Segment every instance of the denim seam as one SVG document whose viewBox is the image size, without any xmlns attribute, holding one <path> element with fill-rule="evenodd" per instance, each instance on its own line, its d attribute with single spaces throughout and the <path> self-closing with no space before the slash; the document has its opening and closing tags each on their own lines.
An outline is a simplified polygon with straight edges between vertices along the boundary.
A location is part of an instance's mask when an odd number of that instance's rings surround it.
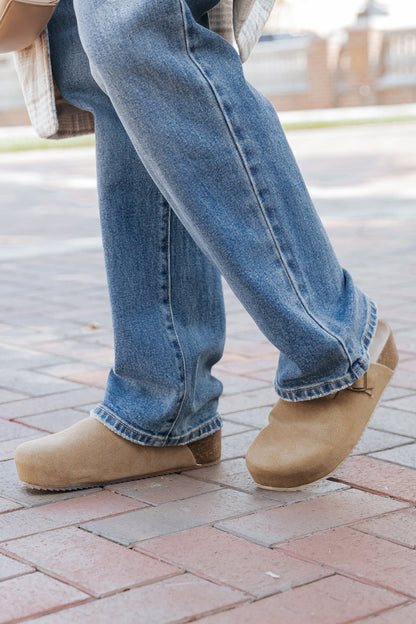
<svg viewBox="0 0 416 624">
<path fill-rule="evenodd" d="M 176 416 L 166 436 L 165 440 L 166 442 L 169 438 L 181 415 L 187 392 L 187 373 L 186 362 L 184 354 L 176 328 L 174 317 L 172 302 L 172 289 L 171 266 L 171 209 L 168 204 L 168 217 L 167 240 L 167 285 L 168 303 L 170 319 L 177 346 L 179 352 L 182 365 L 183 385 L 183 390 L 182 395 Z"/>
<path fill-rule="evenodd" d="M 343 377 L 317 385 L 285 390 L 275 384 L 275 389 L 279 396 L 288 400 L 293 401 L 293 396 L 305 393 L 309 394 L 309 398 L 317 398 L 325 396 L 333 392 L 347 388 L 364 374 L 368 368 L 370 363 L 368 353 L 357 361 L 355 365 L 348 374 Z M 377 321 L 377 308 L 373 301 L 370 300 L 369 308 L 365 330 L 362 339 L 362 346 L 366 349 L 371 341 Z M 329 389 L 323 393 L 319 390 L 326 387 Z M 303 399 L 294 399 L 298 401 Z"/>
<path fill-rule="evenodd" d="M 353 363 L 345 344 L 341 339 L 328 329 L 321 324 L 318 320 L 308 309 L 300 293 L 295 284 L 290 270 L 283 256 L 262 202 L 258 190 L 242 148 L 232 126 L 231 120 L 227 114 L 221 100 L 220 94 L 211 81 L 208 75 L 192 53 L 189 38 L 189 30 L 184 8 L 183 4 L 183 0 L 179 0 L 181 11 L 184 33 L 185 47 L 187 54 L 209 86 L 214 96 L 225 122 L 250 184 L 257 204 L 266 226 L 273 245 L 281 262 L 290 285 L 294 293 L 308 317 L 329 336 L 336 341 L 343 351 L 351 368 Z"/>
</svg>

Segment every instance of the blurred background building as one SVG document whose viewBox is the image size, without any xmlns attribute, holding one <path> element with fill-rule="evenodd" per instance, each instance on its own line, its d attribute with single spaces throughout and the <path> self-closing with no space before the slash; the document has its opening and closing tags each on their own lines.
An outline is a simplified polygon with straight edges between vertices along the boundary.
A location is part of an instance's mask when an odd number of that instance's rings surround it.
<svg viewBox="0 0 416 624">
<path fill-rule="evenodd" d="M 278 0 L 263 35 L 245 66 L 245 72 L 249 81 L 272 100 L 278 110 L 295 110 L 405 103 L 416 102 L 416 2 L 412 0 L 393 0 L 382 2 L 375 0 Z M 15 75 L 12 55 L 0 55 L 0 125 L 20 125 L 28 123 L 19 86 Z"/>
<path fill-rule="evenodd" d="M 264 34 L 245 67 L 246 77 L 272 100 L 278 110 L 293 110 L 406 103 L 416 102 L 416 3 L 412 0 L 394 0 L 382 3 L 375 0 L 282 0 L 276 4 Z"/>
<path fill-rule="evenodd" d="M 0 126 L 21 125 L 29 124 L 29 121 L 24 106 L 23 98 L 14 67 L 13 54 L 0 54 Z"/>
</svg>

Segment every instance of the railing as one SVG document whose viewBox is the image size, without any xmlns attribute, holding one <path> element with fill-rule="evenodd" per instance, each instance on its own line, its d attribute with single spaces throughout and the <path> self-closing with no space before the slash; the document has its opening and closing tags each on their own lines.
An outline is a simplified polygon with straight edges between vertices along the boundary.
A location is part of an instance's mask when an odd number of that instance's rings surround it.
<svg viewBox="0 0 416 624">
<path fill-rule="evenodd" d="M 386 31 L 385 36 L 381 60 L 382 74 L 377 83 L 377 88 L 381 89 L 396 86 L 416 84 L 416 29 L 409 30 Z"/>
<path fill-rule="evenodd" d="M 248 81 L 265 94 L 274 94 L 279 95 L 288 94 L 305 93 L 309 90 L 308 69 L 308 50 L 311 40 L 310 36 L 260 41 L 254 49 L 248 61 L 244 64 L 245 75 Z"/>
<path fill-rule="evenodd" d="M 0 111 L 10 110 L 24 107 L 23 97 L 17 78 L 16 73 L 14 68 L 13 57 L 11 54 L 0 54 L 0 87 L 1 91 L 0 100 Z"/>
</svg>

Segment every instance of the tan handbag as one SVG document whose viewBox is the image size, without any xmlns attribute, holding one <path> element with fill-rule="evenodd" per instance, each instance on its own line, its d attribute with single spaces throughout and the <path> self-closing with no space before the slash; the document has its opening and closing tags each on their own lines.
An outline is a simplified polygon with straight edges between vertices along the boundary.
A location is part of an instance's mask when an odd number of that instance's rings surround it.
<svg viewBox="0 0 416 624">
<path fill-rule="evenodd" d="M 46 26 L 52 15 L 59 1 L 60 0 L 0 0 L 0 53 L 16 51 L 20 50 L 30 45 L 40 34 Z"/>
</svg>

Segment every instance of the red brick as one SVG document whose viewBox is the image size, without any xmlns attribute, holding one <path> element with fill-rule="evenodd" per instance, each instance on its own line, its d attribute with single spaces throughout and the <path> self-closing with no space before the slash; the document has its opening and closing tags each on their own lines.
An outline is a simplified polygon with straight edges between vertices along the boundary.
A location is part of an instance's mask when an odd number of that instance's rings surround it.
<svg viewBox="0 0 416 624">
<path fill-rule="evenodd" d="M 216 376 L 222 381 L 224 387 L 223 396 L 228 396 L 257 389 L 266 387 L 268 385 L 263 381 L 239 375 L 230 374 L 222 372 Z"/>
<path fill-rule="evenodd" d="M 0 443 L 0 462 L 10 460 L 14 458 L 15 451 L 18 445 L 26 441 L 34 439 L 38 439 L 46 435 L 40 431 L 28 428 L 26 432 L 32 432 L 32 434 L 27 437 L 4 441 Z"/>
<path fill-rule="evenodd" d="M 287 552 L 292 553 L 306 560 L 321 563 L 336 571 L 359 578 L 364 579 L 383 587 L 407 594 L 409 596 L 416 597 L 416 551 L 373 536 L 356 531 L 349 527 L 342 527 L 321 533 L 321 534 L 291 542 L 280 547 Z"/>
<path fill-rule="evenodd" d="M 265 406 L 263 407 L 250 409 L 237 412 L 231 414 L 225 418 L 237 423 L 247 425 L 254 428 L 261 429 L 265 427 L 268 423 L 268 415 L 270 412 L 270 406 Z"/>
<path fill-rule="evenodd" d="M 88 494 L 72 499 L 46 505 L 39 508 L 39 513 L 44 517 L 58 523 L 62 526 L 115 515 L 142 508 L 145 504 L 126 496 L 122 496 L 108 491 L 96 492 L 98 493 Z"/>
<path fill-rule="evenodd" d="M 29 509 L 23 509 L 0 515 L 0 542 L 21 537 L 48 530 L 107 516 L 111 516 L 134 509 L 141 508 L 143 504 L 132 499 L 109 492 L 99 492 L 94 494 L 90 494 Z"/>
<path fill-rule="evenodd" d="M 416 508 L 398 511 L 363 523 L 354 524 L 353 528 L 375 536 L 383 538 L 411 548 L 416 548 Z"/>
<path fill-rule="evenodd" d="M 214 374 L 222 374 L 218 371 L 223 371 L 230 374 L 242 375 L 246 375 L 251 377 L 255 377 L 257 371 L 263 371 L 266 369 L 276 371 L 277 361 L 277 356 L 274 354 L 264 354 L 260 357 L 250 357 L 252 358 L 239 357 L 236 361 L 232 361 L 232 359 L 228 359 L 222 358 L 220 362 L 213 369 Z M 228 350 L 224 353 L 227 357 Z"/>
<path fill-rule="evenodd" d="M 404 507 L 406 503 L 402 503 L 363 492 L 349 490 L 344 492 L 338 492 L 319 498 L 297 503 L 289 506 L 266 510 L 262 510 L 250 515 L 235 519 L 222 521 L 216 525 L 226 531 L 266 546 L 307 535 L 333 527 L 358 521 L 390 511 Z"/>
<path fill-rule="evenodd" d="M 11 622 L 48 612 L 57 608 L 80 602 L 88 598 L 87 594 L 38 572 L 4 581 L 0 583 L 0 624 Z"/>
<path fill-rule="evenodd" d="M 25 398 L 24 394 L 14 392 L 1 388 L 0 391 L 0 404 L 6 403 Z"/>
<path fill-rule="evenodd" d="M 3 513 L 16 510 L 22 507 L 21 506 L 21 505 L 5 498 L 1 497 L 0 498 L 0 514 Z"/>
<path fill-rule="evenodd" d="M 416 359 L 412 358 L 409 357 L 409 359 L 401 362 L 401 369 L 408 370 L 415 373 L 416 375 Z"/>
<path fill-rule="evenodd" d="M 229 490 L 220 490 L 195 496 L 182 500 L 165 503 L 156 507 L 144 509 L 123 514 L 114 518 L 109 518 L 84 524 L 83 528 L 97 534 L 125 545 L 130 545 L 143 540 L 180 531 L 214 522 L 220 519 L 247 513 L 272 505 L 272 501 L 238 492 Z"/>
<path fill-rule="evenodd" d="M 408 444 L 379 452 L 374 454 L 373 456 L 380 459 L 399 464 L 404 465 L 410 468 L 416 469 L 416 441 L 412 444 Z"/>
<path fill-rule="evenodd" d="M 359 442 L 353 450 L 351 455 L 361 455 L 389 449 L 412 442 L 412 438 L 399 435 L 390 432 L 373 429 L 368 427 L 365 431 Z"/>
<path fill-rule="evenodd" d="M 7 420 L 0 418 L 0 441 L 5 441 L 12 440 L 18 438 L 23 438 L 31 435 L 37 432 L 29 427 L 15 422 L 11 422 Z"/>
<path fill-rule="evenodd" d="M 7 419 L 13 419 L 65 408 L 72 408 L 96 401 L 102 400 L 102 390 L 95 388 L 83 388 L 40 397 L 35 397 L 17 401 L 8 404 L 0 405 L 0 417 Z"/>
<path fill-rule="evenodd" d="M 377 409 L 370 422 L 370 427 L 381 430 L 392 432 L 401 435 L 416 438 L 416 419 L 413 413 L 392 408 L 390 402 L 381 406 Z"/>
<path fill-rule="evenodd" d="M 414 391 L 401 388 L 395 387 L 390 384 L 383 393 L 381 400 L 381 405 L 388 406 L 390 401 L 396 399 L 404 397 L 414 393 Z"/>
<path fill-rule="evenodd" d="M 241 607 L 216 615 L 199 620 L 199 624 L 252 624 L 256 623 L 269 624 L 349 624 L 358 618 L 375 614 L 389 607 L 401 604 L 406 599 L 388 591 L 374 587 L 346 578 L 334 576 L 304 586 L 285 593 L 272 596 L 246 606 Z"/>
<path fill-rule="evenodd" d="M 27 393 L 37 397 L 49 395 L 57 393 L 80 389 L 80 386 L 71 382 L 45 375 L 34 370 L 15 370 L 11 369 L 6 371 L 2 370 L 1 380 L 3 385 L 15 391 Z M 18 402 L 17 401 L 1 406 L 1 408 L 9 406 L 11 408 Z"/>
<path fill-rule="evenodd" d="M 273 406 L 276 402 L 278 398 L 273 388 L 271 386 L 260 390 L 255 390 L 248 392 L 241 393 L 237 395 L 233 395 L 220 399 L 220 413 L 225 415 L 227 414 L 258 407 L 269 406 Z"/>
<path fill-rule="evenodd" d="M 416 377 L 413 371 L 410 371 L 402 369 L 397 371 L 394 376 L 392 380 L 392 386 L 411 390 L 416 391 Z"/>
<path fill-rule="evenodd" d="M 75 586 L 79 589 L 98 597 L 117 591 L 153 582 L 182 572 L 174 567 L 101 538 L 92 535 L 75 527 L 69 527 L 27 537 L 2 544 L 4 551 L 9 552 L 49 574 Z"/>
<path fill-rule="evenodd" d="M 237 459 L 224 460 L 215 465 L 204 468 L 199 468 L 188 473 L 189 478 L 200 479 L 213 482 L 224 485 L 231 485 L 231 480 L 237 475 L 243 473 L 247 474 L 249 476 L 244 458 L 235 458 Z M 261 488 L 256 488 L 259 494 L 261 494 Z M 253 484 L 254 483 L 250 477 Z"/>
<path fill-rule="evenodd" d="M 81 377 L 85 373 L 97 370 L 97 366 L 91 363 L 78 361 L 74 362 L 67 362 L 46 367 L 42 367 L 42 371 L 46 374 L 61 378 L 65 378 L 69 379 L 73 376 Z M 106 368 L 101 370 L 107 370 Z"/>
<path fill-rule="evenodd" d="M 255 338 L 255 351 L 253 348 L 253 341 L 239 338 L 234 335 L 229 337 L 227 341 L 227 350 L 245 356 L 245 357 L 257 359 L 262 356 L 272 357 L 277 358 L 278 352 L 275 346 L 274 346 L 269 342 L 256 330 L 254 338 Z"/>
<path fill-rule="evenodd" d="M 369 457 L 349 457 L 335 472 L 332 478 L 358 488 L 407 501 L 416 503 L 416 470 L 396 465 Z"/>
<path fill-rule="evenodd" d="M 212 613 L 222 609 L 231 608 L 246 601 L 247 597 L 239 592 L 219 586 L 202 579 L 197 578 L 189 574 L 184 574 L 173 578 L 139 588 L 134 588 L 116 595 L 98 600 L 48 616 L 40 618 L 35 624 L 116 624 L 169 624 L 192 621 L 206 614 Z"/>
<path fill-rule="evenodd" d="M 256 430 L 251 430 L 244 433 L 236 434 L 223 438 L 222 443 L 222 459 L 224 460 L 241 457 L 245 457 L 248 449 L 251 444 L 257 436 L 259 432 Z"/>
<path fill-rule="evenodd" d="M 198 469 L 187 473 L 190 478 L 213 482 L 243 491 L 250 494 L 274 500 L 278 503 L 285 504 L 302 501 L 324 495 L 339 489 L 347 489 L 346 485 L 327 480 L 321 480 L 320 482 L 296 491 L 276 491 L 259 488 L 253 480 L 248 472 L 244 458 L 238 458 L 225 461 L 213 466 Z"/>
<path fill-rule="evenodd" d="M 81 384 L 97 387 L 105 390 L 108 376 L 108 370 L 99 369 L 76 374 L 72 374 L 65 376 L 67 380 Z"/>
<path fill-rule="evenodd" d="M 27 573 L 35 570 L 30 566 L 20 562 L 5 555 L 0 553 L 0 581 Z"/>
<path fill-rule="evenodd" d="M 411 624 L 416 621 L 416 603 L 405 606 L 400 606 L 396 608 L 370 619 L 360 620 L 354 624 Z"/>
<path fill-rule="evenodd" d="M 36 344 L 36 349 L 43 352 L 68 357 L 76 358 L 102 362 L 113 362 L 113 351 L 110 349 L 98 344 L 90 344 L 87 340 L 80 337 L 79 339 L 68 339 L 53 341 L 48 341 Z"/>
<path fill-rule="evenodd" d="M 281 556 L 275 551 L 259 546 L 209 527 L 201 527 L 176 534 L 147 541 L 137 547 L 141 552 L 150 553 L 160 558 L 220 584 L 225 584 L 249 593 L 258 598 L 289 589 L 332 574 L 321 567 L 310 565 L 291 557 Z"/>
<path fill-rule="evenodd" d="M 244 356 L 237 353 L 234 353 L 228 349 L 227 349 L 222 357 L 221 362 L 221 370 L 233 370 L 234 364 L 241 362 L 245 362 L 249 359 Z"/>
<path fill-rule="evenodd" d="M 46 519 L 40 512 L 40 508 L 33 508 L 31 509 L 23 509 L 0 515 L 0 542 L 52 529 L 57 527 L 57 523 L 50 519 Z"/>
<path fill-rule="evenodd" d="M 249 427 L 246 425 L 239 423 L 237 423 L 227 419 L 223 419 L 222 436 L 223 438 L 228 436 L 233 435 L 240 433 L 246 432 L 253 429 L 253 427 Z"/>
<path fill-rule="evenodd" d="M 180 500 L 210 491 L 219 489 L 219 485 L 206 483 L 189 478 L 184 475 L 174 474 L 154 478 L 150 478 L 133 481 L 107 486 L 105 490 L 110 490 L 135 499 L 154 505 L 162 504 L 171 501 Z"/>
<path fill-rule="evenodd" d="M 251 378 L 257 379 L 266 382 L 270 385 L 272 385 L 273 384 L 276 373 L 276 366 L 274 365 L 273 367 L 249 373 L 247 376 Z"/>
<path fill-rule="evenodd" d="M 53 433 L 60 431 L 74 424 L 85 417 L 85 413 L 71 409 L 64 409 L 62 410 L 52 411 L 18 419 L 18 423 L 24 423 L 31 427 L 35 427 L 46 432 Z"/>
</svg>

